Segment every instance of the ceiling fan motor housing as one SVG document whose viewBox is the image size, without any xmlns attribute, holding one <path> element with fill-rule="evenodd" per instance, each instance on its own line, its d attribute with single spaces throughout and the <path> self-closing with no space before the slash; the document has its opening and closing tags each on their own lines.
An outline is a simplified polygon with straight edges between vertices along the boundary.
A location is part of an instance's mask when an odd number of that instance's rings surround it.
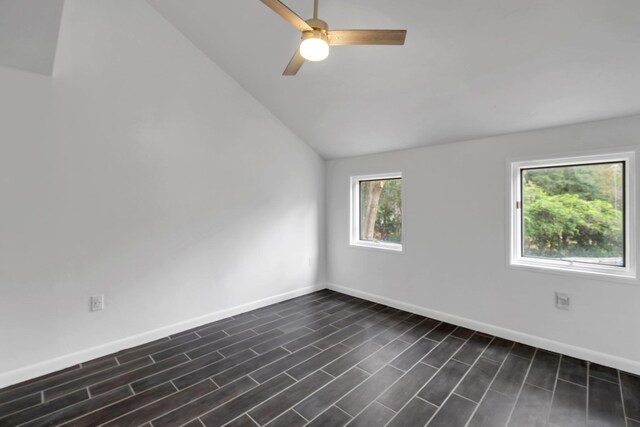
<svg viewBox="0 0 640 427">
<path fill-rule="evenodd" d="M 305 21 L 307 24 L 315 30 L 320 30 L 326 32 L 328 31 L 328 24 L 324 21 L 320 19 L 314 18 Z"/>
</svg>

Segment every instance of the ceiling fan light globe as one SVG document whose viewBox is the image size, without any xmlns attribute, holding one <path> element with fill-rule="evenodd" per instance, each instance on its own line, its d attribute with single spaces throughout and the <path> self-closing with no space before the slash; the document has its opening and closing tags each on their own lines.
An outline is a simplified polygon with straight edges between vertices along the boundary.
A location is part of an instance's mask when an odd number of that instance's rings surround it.
<svg viewBox="0 0 640 427">
<path fill-rule="evenodd" d="M 300 45 L 300 53 L 302 57 L 309 61 L 321 61 L 327 58 L 329 54 L 329 46 L 326 40 L 319 38 L 307 38 L 302 41 Z"/>
</svg>

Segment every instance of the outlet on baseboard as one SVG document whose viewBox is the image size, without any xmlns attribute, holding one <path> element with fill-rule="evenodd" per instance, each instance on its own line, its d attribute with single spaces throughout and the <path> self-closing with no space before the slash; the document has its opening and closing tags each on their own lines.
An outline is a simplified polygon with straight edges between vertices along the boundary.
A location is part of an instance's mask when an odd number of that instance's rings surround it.
<svg viewBox="0 0 640 427">
<path fill-rule="evenodd" d="M 90 297 L 90 307 L 91 311 L 99 311 L 104 309 L 104 295 L 95 295 Z"/>
<path fill-rule="evenodd" d="M 569 310 L 570 308 L 570 297 L 569 295 L 565 293 L 555 292 L 555 302 L 556 308 L 565 310 Z"/>
</svg>

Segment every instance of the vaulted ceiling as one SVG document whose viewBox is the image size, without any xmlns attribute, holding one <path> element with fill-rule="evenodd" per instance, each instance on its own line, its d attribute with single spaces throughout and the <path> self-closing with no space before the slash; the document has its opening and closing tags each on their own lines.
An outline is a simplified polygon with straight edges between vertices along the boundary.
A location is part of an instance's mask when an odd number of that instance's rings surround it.
<svg viewBox="0 0 640 427">
<path fill-rule="evenodd" d="M 320 16 L 333 28 L 406 28 L 408 32 L 406 46 L 381 46 L 333 47 L 327 61 L 305 64 L 297 77 L 280 76 L 299 43 L 299 33 L 258 0 L 229 1 L 213 0 L 147 0 L 151 5 L 285 124 L 326 158 L 351 156 L 461 140 L 640 113 L 640 0 L 320 0 Z M 49 75 L 53 67 L 63 0 L 0 0 L 0 64 Z M 306 19 L 312 15 L 313 0 L 285 0 L 288 6 Z"/>
<path fill-rule="evenodd" d="M 407 28 L 406 47 L 335 47 L 325 62 L 304 65 L 297 77 L 280 76 L 296 48 L 299 37 L 295 30 L 258 0 L 228 1 L 196 0 L 148 0 L 162 14 L 287 125 L 326 158 L 341 157 L 448 142 L 630 114 L 640 113 L 640 1 L 632 0 L 320 0 L 320 16 L 333 28 Z M 304 19 L 312 17 L 312 0 L 283 0 Z"/>
</svg>

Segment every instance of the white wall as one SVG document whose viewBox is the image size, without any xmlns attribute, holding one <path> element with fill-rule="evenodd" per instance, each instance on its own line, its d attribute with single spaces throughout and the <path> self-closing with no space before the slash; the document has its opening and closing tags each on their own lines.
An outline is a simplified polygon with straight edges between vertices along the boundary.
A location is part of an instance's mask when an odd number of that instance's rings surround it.
<svg viewBox="0 0 640 427">
<path fill-rule="evenodd" d="M 413 304 L 425 313 L 527 342 L 640 372 L 640 340 L 637 335 L 640 324 L 640 286 L 580 277 L 511 269 L 507 267 L 507 231 L 506 198 L 509 186 L 506 170 L 507 159 L 524 159 L 541 155 L 553 156 L 590 150 L 640 146 L 640 116 L 483 139 L 474 141 L 330 161 L 327 167 L 327 278 L 330 283 L 348 288 L 347 291 L 365 296 L 392 299 L 400 305 Z M 403 254 L 349 247 L 349 177 L 353 175 L 396 171 L 403 172 L 405 233 Z M 555 290 L 567 292 L 573 297 L 571 311 L 557 310 L 554 306 Z"/>
<path fill-rule="evenodd" d="M 170 330 L 174 324 L 247 303 L 283 294 L 290 296 L 324 282 L 324 163 L 319 157 L 142 0 L 67 0 L 64 8 L 54 76 L 50 78 L 0 67 L 0 362 L 0 386 L 125 346 Z M 89 295 L 106 294 L 106 310 L 89 313 Z"/>
</svg>

